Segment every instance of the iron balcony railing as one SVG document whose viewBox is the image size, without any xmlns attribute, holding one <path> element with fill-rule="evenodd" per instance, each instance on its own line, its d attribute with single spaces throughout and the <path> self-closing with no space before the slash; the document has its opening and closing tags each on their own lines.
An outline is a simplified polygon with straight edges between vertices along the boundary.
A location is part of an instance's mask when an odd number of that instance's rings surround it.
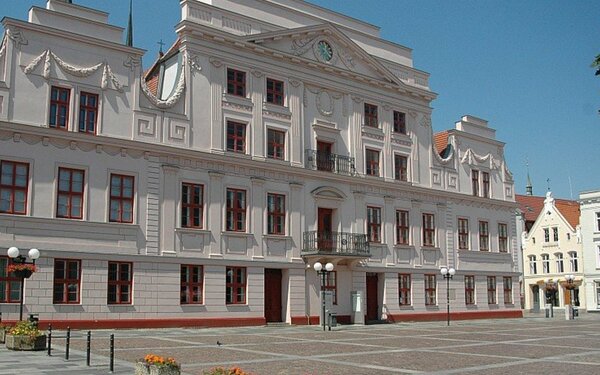
<svg viewBox="0 0 600 375">
<path fill-rule="evenodd" d="M 371 257 L 369 243 L 365 234 L 358 234 L 342 232 L 331 232 L 310 231 L 304 232 L 302 255 L 316 254 L 339 255 L 352 256 Z"/>
<path fill-rule="evenodd" d="M 324 171 L 340 174 L 349 175 L 353 175 L 356 173 L 355 166 L 355 158 L 316 150 L 306 150 L 307 161 L 306 165 L 308 169 Z"/>
</svg>

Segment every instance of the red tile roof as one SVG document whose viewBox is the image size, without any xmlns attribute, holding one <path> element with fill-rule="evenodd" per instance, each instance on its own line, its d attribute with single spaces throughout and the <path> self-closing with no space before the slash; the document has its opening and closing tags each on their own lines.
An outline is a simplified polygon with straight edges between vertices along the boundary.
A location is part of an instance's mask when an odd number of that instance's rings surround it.
<svg viewBox="0 0 600 375">
<path fill-rule="evenodd" d="M 516 201 L 519 205 L 524 217 L 525 221 L 534 222 L 538 217 L 544 206 L 545 197 L 522 195 L 515 195 Z M 574 228 L 579 225 L 580 209 L 579 203 L 576 201 L 561 199 L 555 199 L 555 205 L 558 210 L 572 227 Z"/>
<path fill-rule="evenodd" d="M 448 142 L 449 132 L 447 131 L 441 131 L 443 132 L 436 133 L 433 135 L 435 148 L 440 156 L 448 146 Z"/>
</svg>

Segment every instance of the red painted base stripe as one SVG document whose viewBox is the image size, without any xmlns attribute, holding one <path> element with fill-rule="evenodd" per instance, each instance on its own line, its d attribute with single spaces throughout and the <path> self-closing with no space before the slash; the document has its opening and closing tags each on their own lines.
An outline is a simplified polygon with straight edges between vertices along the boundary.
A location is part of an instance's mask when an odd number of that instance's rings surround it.
<svg viewBox="0 0 600 375">
<path fill-rule="evenodd" d="M 522 318 L 523 314 L 522 310 L 500 310 L 496 311 L 458 311 L 450 313 L 450 320 L 456 320 L 488 319 L 517 318 Z M 447 319 L 447 312 L 424 312 L 421 313 L 388 314 L 388 322 L 417 321 L 442 321 Z"/>
</svg>

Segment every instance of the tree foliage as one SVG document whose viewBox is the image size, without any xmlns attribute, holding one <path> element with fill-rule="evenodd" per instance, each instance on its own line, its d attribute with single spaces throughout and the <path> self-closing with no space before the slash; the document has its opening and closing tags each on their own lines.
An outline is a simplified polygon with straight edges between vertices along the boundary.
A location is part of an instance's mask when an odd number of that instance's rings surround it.
<svg viewBox="0 0 600 375">
<path fill-rule="evenodd" d="M 591 66 L 596 69 L 595 75 L 600 75 L 600 54 L 598 54 L 595 58 Z"/>
</svg>

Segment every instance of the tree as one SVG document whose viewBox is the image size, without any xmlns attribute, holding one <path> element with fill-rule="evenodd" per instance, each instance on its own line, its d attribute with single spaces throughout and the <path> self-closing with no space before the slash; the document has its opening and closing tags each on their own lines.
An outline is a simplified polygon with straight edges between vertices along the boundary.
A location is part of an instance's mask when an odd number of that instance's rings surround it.
<svg viewBox="0 0 600 375">
<path fill-rule="evenodd" d="M 595 75 L 600 75 L 600 54 L 598 54 L 595 58 L 591 66 L 596 69 Z"/>
</svg>

